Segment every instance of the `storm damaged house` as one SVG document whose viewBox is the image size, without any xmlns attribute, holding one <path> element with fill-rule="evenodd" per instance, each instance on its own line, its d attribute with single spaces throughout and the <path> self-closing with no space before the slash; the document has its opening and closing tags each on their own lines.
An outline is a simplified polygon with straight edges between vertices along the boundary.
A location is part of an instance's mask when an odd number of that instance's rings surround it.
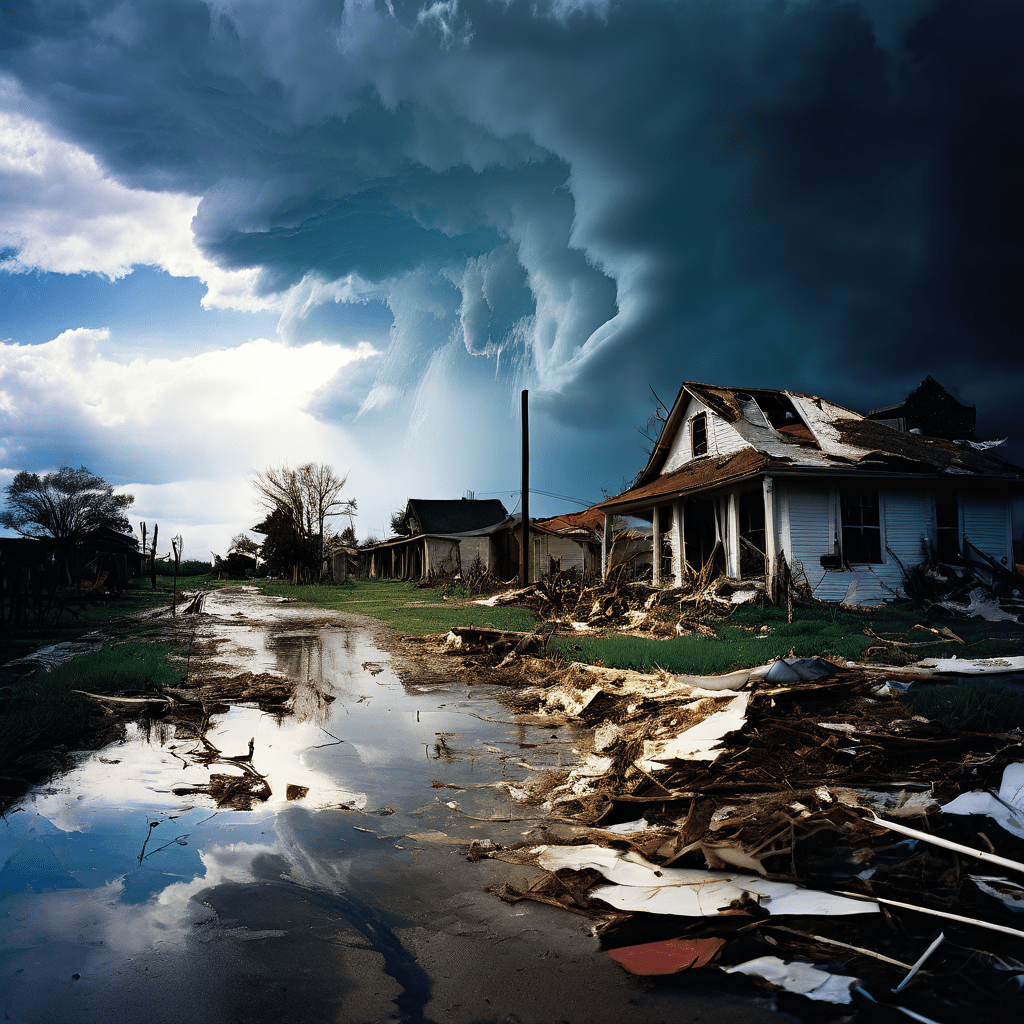
<svg viewBox="0 0 1024 1024">
<path fill-rule="evenodd" d="M 1001 459 L 974 438 L 974 408 L 962 405 L 930 378 L 902 404 L 864 416 L 822 398 L 795 392 L 683 383 L 646 465 L 630 488 L 594 507 L 603 514 L 602 571 L 607 571 L 614 515 L 640 516 L 653 524 L 653 583 L 681 585 L 687 569 L 700 570 L 711 561 L 713 570 L 733 578 L 765 578 L 770 591 L 782 572 L 792 572 L 819 599 L 871 604 L 903 594 L 903 566 L 919 563 L 929 549 L 941 559 L 988 558 L 1013 571 L 1015 542 L 1023 530 L 1024 470 Z"/>
<path fill-rule="evenodd" d="M 587 510 L 577 513 L 569 513 L 541 520 L 531 520 L 530 527 L 531 556 L 530 567 L 531 583 L 544 576 L 562 572 L 576 571 L 582 574 L 596 572 L 600 566 L 600 537 L 604 516 L 599 512 Z M 516 527 L 517 540 L 521 535 L 521 528 Z"/>
<path fill-rule="evenodd" d="M 435 573 L 455 573 L 475 566 L 503 579 L 515 574 L 519 556 L 519 546 L 512 530 L 519 518 L 509 516 L 503 504 L 498 499 L 480 500 L 463 498 L 454 500 L 409 499 L 398 525 L 403 534 L 363 550 L 370 577 L 426 578 Z"/>
</svg>

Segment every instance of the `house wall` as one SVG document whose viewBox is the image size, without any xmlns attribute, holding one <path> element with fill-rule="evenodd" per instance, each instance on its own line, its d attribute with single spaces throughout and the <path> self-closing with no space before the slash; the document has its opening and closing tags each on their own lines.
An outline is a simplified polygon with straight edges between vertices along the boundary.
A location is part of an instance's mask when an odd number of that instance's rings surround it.
<svg viewBox="0 0 1024 1024">
<path fill-rule="evenodd" d="M 994 493 L 987 493 L 982 491 L 965 494 L 961 490 L 961 521 L 963 534 L 974 546 L 998 561 L 1006 560 L 1004 564 L 1010 564 L 1011 550 L 1012 523 L 1009 505 L 1005 497 Z"/>
<path fill-rule="evenodd" d="M 535 581 L 548 573 L 551 558 L 560 559 L 560 568 L 563 572 L 572 569 L 582 573 L 589 568 L 589 553 L 585 545 L 571 538 L 546 534 L 533 534 L 531 540 L 532 548 L 531 581 Z"/>
<path fill-rule="evenodd" d="M 692 460 L 690 433 L 690 422 L 692 417 L 701 412 L 707 413 L 708 439 L 708 454 L 714 456 L 731 454 L 747 447 L 747 443 L 733 427 L 702 403 L 695 399 L 691 399 L 680 427 L 672 443 L 662 473 L 673 472 Z"/>
<path fill-rule="evenodd" d="M 464 571 L 469 571 L 478 557 L 484 570 L 491 572 L 497 572 L 498 560 L 498 552 L 497 547 L 490 536 L 477 536 L 462 539 L 459 543 L 461 564 Z"/>
<path fill-rule="evenodd" d="M 851 570 L 829 570 L 820 565 L 820 556 L 834 553 L 839 526 L 838 488 L 828 482 L 776 481 L 779 510 L 776 541 L 794 572 L 804 574 L 816 598 L 854 604 L 875 603 L 904 595 L 901 561 L 905 567 L 919 563 L 925 555 L 924 541 L 935 542 L 935 493 L 932 487 L 881 483 L 879 491 L 883 562 L 876 564 L 854 564 Z M 964 531 L 971 541 L 992 557 L 1000 559 L 1009 552 L 1010 518 L 1006 499 L 998 494 L 961 494 L 961 512 Z"/>
<path fill-rule="evenodd" d="M 426 556 L 425 563 L 422 568 L 422 576 L 426 577 L 430 572 L 456 572 L 461 568 L 460 557 L 460 542 L 457 540 L 427 537 L 426 542 Z"/>
</svg>

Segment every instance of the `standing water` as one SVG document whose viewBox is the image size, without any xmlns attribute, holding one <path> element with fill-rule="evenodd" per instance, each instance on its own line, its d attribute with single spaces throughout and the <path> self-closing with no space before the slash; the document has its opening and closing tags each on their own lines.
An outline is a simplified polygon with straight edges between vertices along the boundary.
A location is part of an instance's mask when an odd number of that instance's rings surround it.
<svg viewBox="0 0 1024 1024">
<path fill-rule="evenodd" d="M 191 673 L 228 679 L 244 673 L 287 680 L 290 696 L 283 710 L 260 710 L 253 701 L 224 699 L 202 728 L 147 719 L 130 724 L 119 743 L 80 756 L 72 770 L 33 790 L 0 824 L 0 1007 L 5 1020 L 86 1022 L 403 1021 L 471 1022 L 643 1021 L 714 1014 L 721 1021 L 785 1020 L 763 1000 L 682 988 L 646 989 L 601 954 L 583 919 L 536 903 L 505 904 L 483 890 L 506 879 L 526 884 L 530 870 L 490 861 L 469 864 L 464 855 L 473 840 L 510 844 L 538 835 L 545 823 L 490 784 L 574 761 L 578 733 L 534 719 L 518 719 L 495 701 L 490 688 L 399 673 L 366 621 L 289 606 L 243 588 L 210 596 L 197 630 Z M 248 810 L 218 805 L 215 778 L 259 783 Z"/>
</svg>

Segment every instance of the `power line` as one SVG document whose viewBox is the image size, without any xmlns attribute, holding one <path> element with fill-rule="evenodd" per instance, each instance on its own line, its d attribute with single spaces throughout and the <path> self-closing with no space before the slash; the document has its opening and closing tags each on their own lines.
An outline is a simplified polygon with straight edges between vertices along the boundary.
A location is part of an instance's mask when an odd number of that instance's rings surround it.
<svg viewBox="0 0 1024 1024">
<path fill-rule="evenodd" d="M 540 494 L 546 496 L 568 501 L 578 504 L 586 508 L 591 506 L 596 503 L 589 501 L 584 501 L 573 497 L 546 491 L 531 487 L 529 490 L 531 494 Z M 520 494 L 521 489 L 510 489 L 512 488 L 486 492 L 475 492 L 473 493 L 483 495 L 500 494 Z"/>
</svg>

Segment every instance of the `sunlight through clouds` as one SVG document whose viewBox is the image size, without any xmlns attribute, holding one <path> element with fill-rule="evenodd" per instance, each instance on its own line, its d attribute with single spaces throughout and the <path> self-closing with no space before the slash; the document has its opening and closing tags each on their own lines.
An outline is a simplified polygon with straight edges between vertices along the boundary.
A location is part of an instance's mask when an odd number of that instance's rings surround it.
<svg viewBox="0 0 1024 1024">
<path fill-rule="evenodd" d="M 292 348 L 280 340 L 256 339 L 235 347 L 175 359 L 143 357 L 117 362 L 104 355 L 107 330 L 74 329 L 42 345 L 0 344 L 0 406 L 4 411 L 0 461 L 8 473 L 27 464 L 51 468 L 82 463 L 138 498 L 130 518 L 165 519 L 172 509 L 178 526 L 166 522 L 165 529 L 183 529 L 191 549 L 223 551 L 231 534 L 256 517 L 251 505 L 251 473 L 276 462 L 334 460 L 339 451 L 354 463 L 368 464 L 361 447 L 339 426 L 321 422 L 308 407 L 322 385 L 377 359 L 378 353 L 365 342 L 354 349 L 318 342 Z"/>
</svg>

